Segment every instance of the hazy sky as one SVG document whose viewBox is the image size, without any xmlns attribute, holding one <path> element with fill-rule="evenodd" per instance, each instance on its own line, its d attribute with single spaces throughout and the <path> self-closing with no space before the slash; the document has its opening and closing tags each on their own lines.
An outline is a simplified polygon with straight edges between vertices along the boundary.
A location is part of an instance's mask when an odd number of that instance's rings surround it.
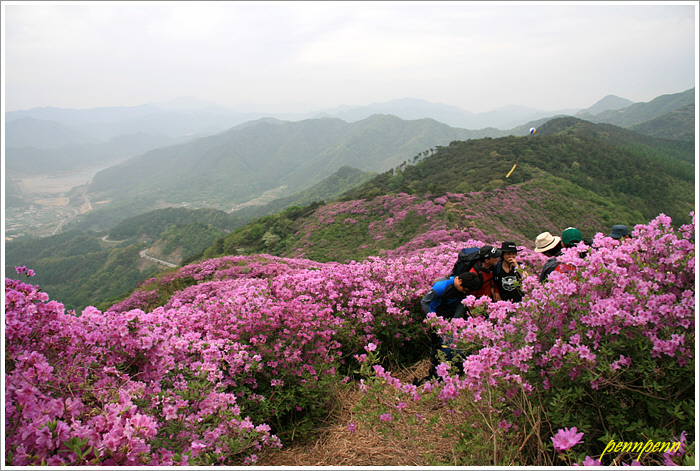
<svg viewBox="0 0 700 471">
<path fill-rule="evenodd" d="M 363 105 L 408 97 L 457 106 L 475 113 L 513 104 L 545 110 L 589 107 L 608 94 L 617 95 L 641 103 L 661 95 L 681 92 L 696 86 L 697 2 L 539 2 L 307 2 L 3 2 L 3 105 L 6 111 L 44 106 L 87 108 L 102 106 L 128 106 L 164 101 L 179 97 L 193 97 L 242 111 L 309 112 L 345 105 Z"/>
</svg>

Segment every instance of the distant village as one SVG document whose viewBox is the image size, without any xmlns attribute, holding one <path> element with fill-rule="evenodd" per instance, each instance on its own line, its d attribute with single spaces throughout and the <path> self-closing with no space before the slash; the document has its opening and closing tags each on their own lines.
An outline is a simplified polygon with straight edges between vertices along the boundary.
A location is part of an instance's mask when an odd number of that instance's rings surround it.
<svg viewBox="0 0 700 471">
<path fill-rule="evenodd" d="M 31 236 L 42 237 L 50 236 L 57 233 L 66 217 L 70 215 L 75 215 L 73 211 L 64 207 L 52 207 L 40 205 L 29 205 L 31 206 L 20 208 L 6 208 L 5 221 L 5 241 L 10 241 L 19 237 L 33 235 Z"/>
</svg>

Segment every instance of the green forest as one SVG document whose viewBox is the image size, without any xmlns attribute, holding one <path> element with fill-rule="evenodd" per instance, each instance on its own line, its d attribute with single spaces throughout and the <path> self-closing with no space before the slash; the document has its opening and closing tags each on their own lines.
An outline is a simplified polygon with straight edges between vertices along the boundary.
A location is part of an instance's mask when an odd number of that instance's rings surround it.
<svg viewBox="0 0 700 471">
<path fill-rule="evenodd" d="M 694 147 L 693 143 L 653 139 L 609 125 L 596 125 L 574 118 L 559 118 L 545 123 L 533 136 L 456 141 L 445 147 L 440 147 L 435 155 L 414 165 L 408 165 L 386 172 L 364 185 L 347 193 L 345 199 L 357 199 L 398 192 L 413 194 L 483 191 L 524 182 L 533 178 L 532 169 L 537 168 L 627 207 L 640 209 L 644 217 L 651 219 L 662 212 L 670 216 L 680 224 L 689 222 L 688 214 L 693 208 L 694 196 Z M 514 164 L 518 166 L 509 179 L 505 177 Z"/>
<path fill-rule="evenodd" d="M 124 220 L 105 235 L 91 230 L 73 230 L 44 238 L 21 238 L 6 243 L 5 275 L 13 277 L 15 266 L 28 266 L 35 270 L 37 283 L 54 298 L 62 301 L 67 309 L 81 310 L 90 304 L 103 310 L 132 292 L 139 283 L 162 271 L 162 266 L 141 262 L 139 252 L 160 240 L 166 254 L 182 248 L 182 258 L 194 257 L 239 224 L 238 220 L 225 212 L 211 209 L 193 210 L 182 208 L 166 208 Z"/>
<path fill-rule="evenodd" d="M 54 298 L 63 300 L 67 308 L 80 310 L 90 304 L 103 310 L 131 293 L 140 282 L 163 271 L 163 267 L 140 261 L 139 252 L 156 246 L 166 261 L 177 253 L 181 264 L 223 255 L 264 253 L 289 256 L 300 255 L 318 261 L 346 261 L 386 253 L 434 229 L 461 230 L 469 211 L 480 216 L 469 220 L 470 228 L 490 235 L 500 223 L 511 229 L 513 239 L 526 244 L 545 227 L 562 229 L 574 224 L 587 235 L 621 223 L 632 227 L 665 212 L 677 225 L 687 223 L 694 204 L 694 143 L 650 137 L 607 124 L 595 124 L 575 118 L 556 118 L 542 125 L 534 135 L 455 141 L 420 153 L 394 169 L 374 175 L 345 166 L 321 183 L 299 194 L 231 214 L 213 209 L 166 208 L 127 218 L 103 232 L 91 230 L 100 213 L 67 232 L 43 239 L 19 239 L 6 243 L 5 276 L 13 276 L 13 266 L 25 265 L 37 271 L 36 281 Z M 375 208 L 388 195 L 412 195 L 428 206 L 437 197 L 452 194 L 469 195 L 472 211 L 452 209 L 427 217 L 409 205 L 396 224 L 379 234 L 376 229 L 392 216 Z M 318 222 L 323 211 L 336 211 L 332 205 L 357 201 L 363 208 L 362 217 L 341 210 L 323 225 Z M 502 196 L 511 194 L 518 198 L 507 204 Z"/>
</svg>

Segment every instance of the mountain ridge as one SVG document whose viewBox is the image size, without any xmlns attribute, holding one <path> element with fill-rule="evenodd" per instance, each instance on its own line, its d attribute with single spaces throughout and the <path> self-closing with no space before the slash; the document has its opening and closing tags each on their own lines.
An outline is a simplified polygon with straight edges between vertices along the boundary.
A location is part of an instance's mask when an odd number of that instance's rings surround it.
<svg viewBox="0 0 700 471">
<path fill-rule="evenodd" d="M 630 100 L 613 95 L 608 95 L 603 98 L 584 110 L 581 110 L 580 113 L 585 113 L 593 115 L 601 113 L 610 110 L 618 110 L 627 107 L 635 103 Z"/>
<path fill-rule="evenodd" d="M 313 212 L 335 211 L 327 208 L 401 194 L 427 201 L 451 193 L 469 195 L 498 193 L 518 186 L 544 194 L 555 188 L 554 194 L 560 192 L 558 205 L 555 199 L 548 211 L 557 216 L 552 225 L 561 229 L 575 224 L 583 231 L 592 231 L 596 227 L 625 223 L 631 226 L 664 210 L 680 224 L 688 221 L 688 213 L 693 209 L 694 167 L 692 160 L 693 147 L 683 143 L 680 158 L 673 141 L 656 139 L 610 125 L 599 125 L 571 117 L 554 119 L 543 126 L 536 136 L 524 137 L 512 136 L 494 139 L 455 141 L 428 156 L 416 156 L 413 163 L 407 163 L 379 175 Z M 296 256 L 301 248 L 307 256 L 310 238 L 322 245 L 332 240 L 347 254 L 371 255 L 374 246 L 370 238 L 362 236 L 355 231 L 355 245 L 342 240 L 345 220 L 354 220 L 352 211 L 338 210 L 335 230 L 323 224 L 316 227 L 319 237 L 296 238 L 304 223 L 297 220 L 300 209 L 293 208 L 289 219 L 282 211 L 277 220 L 274 215 L 262 218 L 236 230 L 203 253 L 204 257 L 236 253 L 260 253 L 271 248 L 258 237 L 267 233 L 277 241 L 275 255 Z M 522 234 L 531 239 L 544 229 L 529 222 L 526 227 L 513 227 L 509 234 L 525 244 Z M 483 234 L 491 234 L 487 215 L 483 224 L 476 222 Z M 583 211 L 579 208 L 573 209 L 576 200 L 566 193 L 580 195 Z M 319 253 L 316 261 L 328 261 L 327 254 Z M 586 210 L 596 215 L 594 224 L 585 214 Z M 448 219 L 445 223 L 454 230 L 456 221 Z M 515 163 L 517 168 L 511 177 L 505 177 Z M 635 208 L 635 216 L 621 216 L 630 212 L 626 208 Z M 617 216 L 606 212 L 616 206 Z M 407 228 L 403 227 L 398 233 L 404 236 Z M 394 250 L 394 246 L 384 246 L 384 250 Z M 334 250 L 332 244 L 324 250 Z M 365 234 L 372 234 L 367 226 Z"/>
<path fill-rule="evenodd" d="M 213 186 L 207 186 L 201 177 L 196 177 L 193 191 L 178 191 L 169 198 L 172 204 L 173 200 L 192 201 L 193 194 L 206 195 L 202 198 L 210 202 L 214 197 L 210 189 L 228 184 L 221 175 L 253 173 L 258 175 L 257 182 L 262 184 L 256 187 L 251 180 L 232 182 L 234 186 L 227 189 L 228 198 L 236 199 L 235 192 L 239 194 L 237 203 L 252 199 L 271 189 L 286 186 L 288 190 L 286 196 L 318 182 L 345 164 L 366 171 L 382 171 L 399 164 L 419 152 L 455 140 L 502 136 L 528 132 L 530 123 L 513 128 L 509 133 L 488 128 L 477 132 L 453 127 L 447 135 L 445 125 L 430 118 L 406 121 L 394 115 L 374 114 L 368 118 L 348 124 L 339 118 L 326 117 L 310 120 L 291 122 L 267 118 L 239 125 L 215 136 L 239 137 L 246 132 L 263 147 L 276 142 L 283 147 L 276 150 L 269 148 L 253 160 L 243 156 L 240 165 L 232 167 L 218 167 L 212 172 Z M 647 104 L 636 104 L 634 114 L 657 118 L 668 110 L 695 97 L 693 89 L 679 94 L 661 96 Z M 284 126 L 303 127 L 308 123 L 314 123 L 324 128 L 321 132 L 338 133 L 340 128 L 355 129 L 356 136 L 339 137 L 336 145 L 323 148 L 310 148 L 311 141 L 329 144 L 327 140 L 321 142 L 318 129 L 306 137 L 292 136 L 296 131 L 283 130 Z M 397 132 L 398 123 L 407 129 L 413 126 L 413 135 L 399 133 L 405 144 L 401 146 L 394 142 L 380 152 L 385 137 Z M 609 96 L 593 105 L 593 110 L 606 106 L 621 106 L 629 100 Z M 286 132 L 289 139 L 283 143 L 271 135 L 263 142 L 259 135 L 262 129 L 272 132 Z M 111 169 L 96 177 L 97 182 L 107 179 L 117 181 L 115 169 Z M 258 166 L 260 157 L 271 159 L 270 165 L 266 170 Z M 694 120 L 694 116 L 683 115 L 679 124 L 673 124 L 674 128 Z M 201 172 L 200 168 L 193 168 L 187 175 L 188 181 Z M 423 135 L 429 125 L 438 138 Z M 199 152 L 208 155 L 214 151 L 204 146 Z M 187 188 L 187 182 L 176 180 L 178 188 Z M 241 146 L 242 141 L 236 140 L 231 142 L 231 147 Z M 306 158 L 297 157 L 305 148 Z M 689 138 L 688 131 L 677 135 Z M 421 100 L 409 100 L 407 104 L 411 105 Z M 422 123 L 422 130 L 415 127 L 417 122 Z M 543 117 L 537 124 L 550 121 Z M 278 153 L 279 157 L 269 156 L 270 152 Z M 642 129 L 653 129 L 653 125 Z M 216 139 L 211 136 L 202 139 Z M 387 158 L 389 152 L 395 153 Z M 200 139 L 199 143 L 208 142 Z"/>
<path fill-rule="evenodd" d="M 190 98 L 173 100 L 166 102 L 132 106 L 73 109 L 50 107 L 43 107 L 6 112 L 4 117 L 7 124 L 26 117 L 43 120 L 49 120 L 66 127 L 83 126 L 71 131 L 90 135 L 95 138 L 109 139 L 121 134 L 134 131 L 137 125 L 141 131 L 177 137 L 217 133 L 246 122 L 267 117 L 290 120 L 313 119 L 324 116 L 336 116 L 353 113 L 352 121 L 360 120 L 375 114 L 393 114 L 402 119 L 432 118 L 450 126 L 471 129 L 483 129 L 492 127 L 502 131 L 515 127 L 523 122 L 552 117 L 561 114 L 575 114 L 587 119 L 603 112 L 620 110 L 621 104 L 648 105 L 648 103 L 633 103 L 626 99 L 608 95 L 586 109 L 539 110 L 519 105 L 510 105 L 480 113 L 475 113 L 452 105 L 430 102 L 416 98 L 404 98 L 362 106 L 342 105 L 338 107 L 307 113 L 295 113 L 245 112 L 218 106 L 214 103 L 204 102 Z M 661 95 L 666 98 L 694 92 L 694 88 L 680 93 Z M 17 140 L 12 131 L 7 135 L 8 143 Z M 46 136 L 35 135 L 34 142 L 46 141 Z M 441 111 L 448 113 L 453 119 L 440 115 Z M 607 116 L 603 115 L 596 119 L 605 121 Z M 615 113 L 611 113 L 611 119 L 618 119 Z"/>
<path fill-rule="evenodd" d="M 384 171 L 435 145 L 447 144 L 454 139 L 466 139 L 472 136 L 470 131 L 453 128 L 429 119 L 405 121 L 390 115 L 375 115 L 360 122 L 348 123 L 337 118 L 326 118 L 293 122 L 266 119 L 233 128 L 221 133 L 174 146 L 152 150 L 96 174 L 88 190 L 95 200 L 142 197 L 150 195 L 150 199 L 167 201 L 172 205 L 184 202 L 213 206 L 227 210 L 234 204 L 245 202 L 275 188 L 286 186 L 285 197 L 319 182 L 345 165 L 365 171 Z"/>
<path fill-rule="evenodd" d="M 461 235 L 495 243 L 506 236 L 523 245 L 530 244 L 534 236 L 543 230 L 560 231 L 571 225 L 577 226 L 586 236 L 619 223 L 632 227 L 660 208 L 681 222 L 688 218 L 687 211 L 693 208 L 694 164 L 684 155 L 692 152 L 691 144 L 652 138 L 611 125 L 591 123 L 567 116 L 544 123 L 534 135 L 452 141 L 447 145 L 417 153 L 413 158 L 362 183 L 368 176 L 351 168 L 338 177 L 337 185 L 363 183 L 336 197 L 331 192 L 326 201 L 291 200 L 270 202 L 269 209 L 281 212 L 261 216 L 236 228 L 189 258 L 187 262 L 230 254 L 264 253 L 312 258 L 318 261 L 357 259 L 394 251 L 407 244 L 414 248 Z M 99 266 L 121 260 L 125 263 L 142 263 L 138 257 L 144 246 L 130 242 L 128 246 L 115 247 L 112 254 L 93 255 L 88 266 Z M 75 254 L 62 260 L 56 257 L 41 263 L 42 269 L 56 272 L 38 276 L 53 276 L 54 281 L 39 280 L 51 292 L 59 287 L 51 284 L 82 260 Z M 104 282 L 103 297 L 94 301 L 104 303 L 118 294 L 109 288 L 108 267 L 97 271 L 99 281 L 80 282 L 88 287 Z M 169 235 L 169 240 L 184 240 L 196 226 L 190 226 Z M 133 267 L 123 266 L 121 281 L 139 279 Z M 516 162 L 518 166 L 510 177 L 505 176 Z M 331 118 L 326 124 L 346 126 Z M 88 229 L 80 228 L 75 234 L 86 234 Z M 74 289 L 75 280 L 71 280 L 66 289 Z M 117 233 L 108 240 L 120 240 Z M 397 118 L 389 118 L 388 123 L 397 122 Z M 280 127 L 273 123 L 263 123 L 267 126 Z"/>
<path fill-rule="evenodd" d="M 648 102 L 642 103 L 634 103 L 624 108 L 616 110 L 609 110 L 593 115 L 587 113 L 583 113 L 578 117 L 594 122 L 599 123 L 603 122 L 623 127 L 629 127 L 640 124 L 665 114 L 670 113 L 684 106 L 695 103 L 695 87 L 680 93 L 661 95 Z"/>
</svg>

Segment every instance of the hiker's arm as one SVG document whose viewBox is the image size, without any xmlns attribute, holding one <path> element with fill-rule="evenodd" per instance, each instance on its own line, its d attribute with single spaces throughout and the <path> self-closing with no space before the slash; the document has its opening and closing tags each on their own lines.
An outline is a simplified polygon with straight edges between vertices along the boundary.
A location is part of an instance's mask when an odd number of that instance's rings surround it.
<svg viewBox="0 0 700 471">
<path fill-rule="evenodd" d="M 434 289 L 431 289 L 423 298 L 421 302 L 421 305 L 423 310 L 425 314 L 427 314 L 432 311 L 430 311 L 430 306 L 436 294 Z"/>
<path fill-rule="evenodd" d="M 491 289 L 492 291 L 492 299 L 495 301 L 501 301 L 502 299 L 500 295 L 500 292 L 498 288 L 495 284 L 496 283 L 492 283 Z"/>
</svg>

